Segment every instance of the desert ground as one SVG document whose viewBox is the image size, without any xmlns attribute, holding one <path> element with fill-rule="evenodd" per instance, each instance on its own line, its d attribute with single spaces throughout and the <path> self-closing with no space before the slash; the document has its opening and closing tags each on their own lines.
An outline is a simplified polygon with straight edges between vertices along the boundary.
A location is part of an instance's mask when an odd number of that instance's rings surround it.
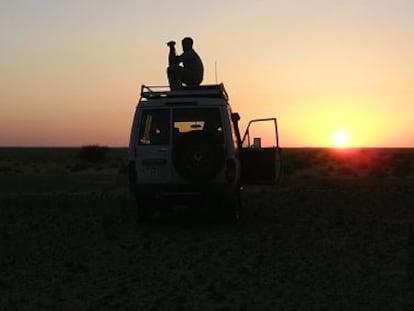
<svg viewBox="0 0 414 311">
<path fill-rule="evenodd" d="M 283 150 L 284 176 L 278 186 L 246 186 L 240 223 L 234 225 L 224 224 L 208 211 L 190 207 L 156 215 L 152 224 L 137 224 L 134 199 L 129 193 L 127 173 L 127 150 L 110 148 L 89 158 L 78 148 L 0 148 L 0 311 L 5 310 L 414 310 L 414 149 L 366 149 L 344 150 L 293 148 Z"/>
</svg>

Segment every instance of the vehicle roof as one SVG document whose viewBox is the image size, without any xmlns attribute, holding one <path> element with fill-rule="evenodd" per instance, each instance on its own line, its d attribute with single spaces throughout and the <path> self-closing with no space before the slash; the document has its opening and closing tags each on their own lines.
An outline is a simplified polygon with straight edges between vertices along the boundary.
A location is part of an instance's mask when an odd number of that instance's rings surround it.
<svg viewBox="0 0 414 311">
<path fill-rule="evenodd" d="M 145 99 L 141 99 L 138 104 L 136 108 L 161 108 L 172 107 L 176 108 L 195 107 L 227 107 L 229 104 L 224 99 L 216 98 L 188 97 L 182 98 L 176 97 L 178 98 L 163 98 Z"/>
<path fill-rule="evenodd" d="M 175 90 L 170 90 L 170 88 L 166 86 L 151 86 L 141 85 L 141 97 L 140 102 L 143 99 L 147 99 L 147 100 L 159 98 L 221 98 L 228 102 L 228 95 L 224 87 L 223 83 L 219 84 L 198 86 L 194 87 L 185 87 Z"/>
</svg>

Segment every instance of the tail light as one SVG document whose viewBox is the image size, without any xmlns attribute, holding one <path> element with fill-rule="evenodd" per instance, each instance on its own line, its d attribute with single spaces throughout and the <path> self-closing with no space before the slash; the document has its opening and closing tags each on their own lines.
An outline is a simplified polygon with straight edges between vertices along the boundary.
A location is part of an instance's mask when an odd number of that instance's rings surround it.
<svg viewBox="0 0 414 311">
<path fill-rule="evenodd" d="M 225 172 L 228 183 L 232 183 L 235 181 L 236 177 L 236 161 L 233 159 L 229 158 L 226 162 L 226 170 Z"/>
</svg>

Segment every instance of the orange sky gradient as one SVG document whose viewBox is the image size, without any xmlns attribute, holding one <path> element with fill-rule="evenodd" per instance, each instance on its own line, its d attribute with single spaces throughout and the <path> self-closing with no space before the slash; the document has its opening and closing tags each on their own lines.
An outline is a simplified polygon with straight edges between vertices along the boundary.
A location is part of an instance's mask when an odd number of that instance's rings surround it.
<svg viewBox="0 0 414 311">
<path fill-rule="evenodd" d="M 131 123 L 141 84 L 166 85 L 167 50 L 165 43 L 170 40 L 180 41 L 184 36 L 192 36 L 205 67 L 204 84 L 215 83 L 217 65 L 218 82 L 224 82 L 233 110 L 240 112 L 242 132 L 249 119 L 275 116 L 278 120 L 281 147 L 335 147 L 332 137 L 336 131 L 348 132 L 350 147 L 414 147 L 414 94 L 412 87 L 414 74 L 414 0 L 352 0 L 341 3 L 326 0 L 272 1 L 199 1 L 156 1 L 141 3 L 134 1 L 64 1 L 2 1 L 0 8 L 0 146 L 77 146 L 91 144 L 127 147 Z"/>
</svg>

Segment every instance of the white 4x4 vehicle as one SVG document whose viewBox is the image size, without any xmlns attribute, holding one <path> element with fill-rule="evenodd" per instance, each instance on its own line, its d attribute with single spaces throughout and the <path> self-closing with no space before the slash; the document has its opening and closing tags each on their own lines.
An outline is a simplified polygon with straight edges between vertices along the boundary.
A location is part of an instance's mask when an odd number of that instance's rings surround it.
<svg viewBox="0 0 414 311">
<path fill-rule="evenodd" d="M 234 222 L 238 221 L 243 184 L 272 184 L 279 181 L 281 170 L 280 152 L 276 118 L 259 119 L 250 121 L 244 135 L 240 135 L 238 124 L 240 114 L 232 112 L 224 84 L 200 86 L 193 88 L 187 87 L 179 90 L 171 91 L 165 87 L 157 87 L 141 86 L 141 95 L 136 110 L 131 131 L 129 149 L 129 173 L 131 189 L 136 197 L 138 214 L 141 221 L 146 221 L 150 219 L 155 209 L 170 206 L 170 203 L 188 204 L 198 202 L 220 211 L 227 221 Z M 251 144 L 250 126 L 257 122 L 270 122 L 275 134 L 273 146 L 263 148 L 259 137 L 254 137 L 254 143 Z"/>
</svg>

